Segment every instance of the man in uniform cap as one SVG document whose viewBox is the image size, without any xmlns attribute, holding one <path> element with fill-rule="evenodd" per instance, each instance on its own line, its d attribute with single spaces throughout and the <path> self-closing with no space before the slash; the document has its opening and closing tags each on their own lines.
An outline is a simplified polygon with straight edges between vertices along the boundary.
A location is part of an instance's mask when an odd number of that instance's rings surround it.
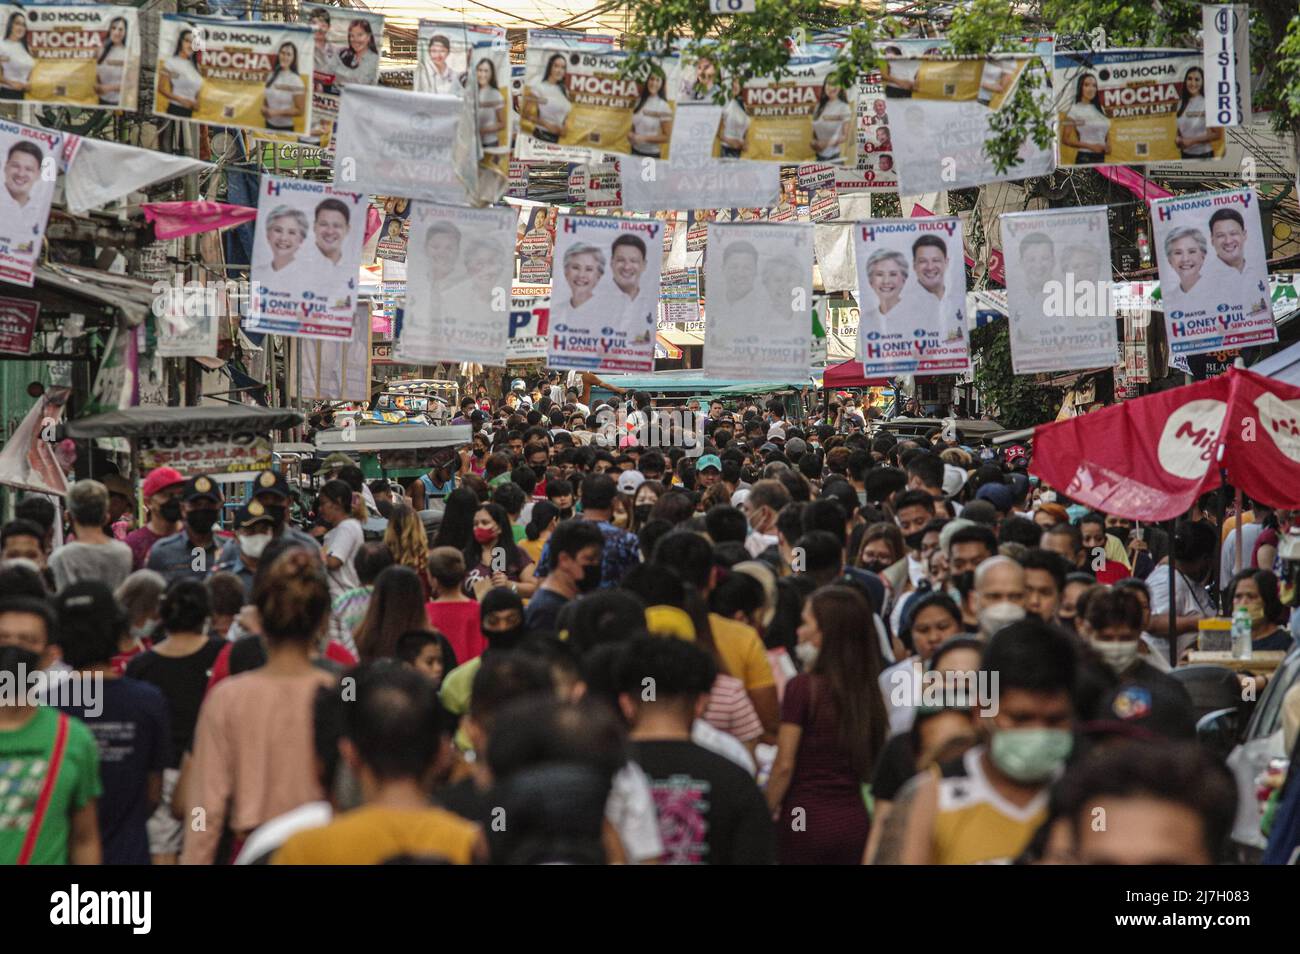
<svg viewBox="0 0 1300 954">
<path fill-rule="evenodd" d="M 281 473 L 269 469 L 258 474 L 252 484 L 250 500 L 259 504 L 263 515 L 268 516 L 272 522 L 272 535 L 277 539 L 282 537 L 304 547 L 315 555 L 319 555 L 319 543 L 308 534 L 291 523 L 289 517 L 292 495 L 287 481 Z M 222 550 L 219 561 L 220 565 L 225 566 L 239 560 L 238 540 L 232 540 Z"/>
<path fill-rule="evenodd" d="M 160 540 L 152 547 L 146 564 L 147 568 L 159 572 L 169 584 L 178 579 L 204 580 L 217 562 L 221 541 L 215 538 L 213 530 L 219 519 L 223 496 L 215 481 L 207 475 L 199 475 L 187 481 L 181 494 L 183 526 L 179 532 Z"/>
<path fill-rule="evenodd" d="M 261 556 L 267 545 L 273 540 L 277 526 L 276 519 L 255 495 L 251 500 L 238 510 L 234 519 L 235 538 L 222 552 L 221 557 L 213 568 L 215 572 L 231 572 L 244 583 L 246 599 L 251 602 L 253 579 Z M 318 550 L 317 546 L 312 540 L 312 546 Z"/>
</svg>

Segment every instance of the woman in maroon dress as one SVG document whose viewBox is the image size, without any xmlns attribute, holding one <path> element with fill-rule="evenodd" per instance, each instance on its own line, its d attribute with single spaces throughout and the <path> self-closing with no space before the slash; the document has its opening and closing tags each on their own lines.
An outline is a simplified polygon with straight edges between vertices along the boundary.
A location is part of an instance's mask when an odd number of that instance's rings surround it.
<svg viewBox="0 0 1300 954">
<path fill-rule="evenodd" d="M 879 680 L 883 662 L 868 600 L 855 589 L 843 584 L 824 587 L 811 594 L 804 607 L 797 650 L 805 671 L 788 682 L 783 699 L 777 754 L 767 789 L 768 805 L 776 812 L 780 864 L 859 864 L 870 829 L 863 792 L 887 738 L 888 719 Z"/>
</svg>

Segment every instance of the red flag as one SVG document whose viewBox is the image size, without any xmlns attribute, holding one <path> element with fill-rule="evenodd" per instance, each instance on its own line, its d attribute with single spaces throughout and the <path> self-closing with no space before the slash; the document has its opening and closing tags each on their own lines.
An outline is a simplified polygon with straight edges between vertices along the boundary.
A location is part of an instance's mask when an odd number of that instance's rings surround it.
<svg viewBox="0 0 1300 954">
<path fill-rule="evenodd" d="M 1221 438 L 1224 444 L 1223 463 L 1229 482 L 1254 500 L 1280 508 L 1293 508 L 1300 503 L 1300 388 L 1246 370 L 1231 369 L 1226 373 L 1232 384 L 1231 410 L 1224 426 Z"/>
<path fill-rule="evenodd" d="M 147 220 L 155 225 L 155 235 L 160 240 L 172 239 L 236 225 L 256 219 L 257 209 L 211 201 L 174 201 L 172 202 L 144 203 L 141 207 Z"/>
</svg>

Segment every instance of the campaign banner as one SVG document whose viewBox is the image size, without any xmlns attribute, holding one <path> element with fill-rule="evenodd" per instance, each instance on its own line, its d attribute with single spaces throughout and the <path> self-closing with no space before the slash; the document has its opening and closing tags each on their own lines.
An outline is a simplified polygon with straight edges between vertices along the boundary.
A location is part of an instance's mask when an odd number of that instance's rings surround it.
<svg viewBox="0 0 1300 954">
<path fill-rule="evenodd" d="M 604 209 L 615 209 L 622 208 L 623 203 L 621 187 L 621 161 L 609 156 L 606 161 L 589 163 L 575 168 L 581 179 L 582 204 L 587 208 Z"/>
<path fill-rule="evenodd" d="M 877 70 L 859 79 L 857 113 L 857 158 L 856 169 L 861 178 L 854 191 L 883 192 L 898 192 L 898 171 L 895 163 L 892 138 L 887 109 L 887 90 L 883 75 Z"/>
<path fill-rule="evenodd" d="M 407 253 L 407 294 L 401 331 L 396 344 L 397 357 L 405 363 L 465 362 L 501 366 L 506 353 L 513 267 L 511 248 L 518 217 L 511 208 L 466 208 L 413 202 L 409 214 L 410 240 Z"/>
<path fill-rule="evenodd" d="M 835 59 L 833 50 L 816 48 L 791 58 L 781 77 L 755 77 L 742 85 L 733 79 L 715 139 L 718 155 L 725 158 L 784 163 L 816 162 L 847 166 L 856 164 L 856 142 L 857 88 L 844 90 L 834 80 Z M 714 102 L 717 79 L 715 66 L 705 57 L 699 57 L 683 70 L 683 101 Z"/>
<path fill-rule="evenodd" d="M 242 322 L 246 330 L 310 338 L 344 339 L 351 338 L 368 198 L 359 193 L 339 191 L 325 182 L 262 176 L 250 273 L 254 285 L 248 317 Z"/>
<path fill-rule="evenodd" d="M 523 285 L 550 285 L 551 279 L 557 220 L 560 213 L 557 208 L 545 206 L 532 206 L 520 210 L 516 246 L 516 257 L 519 263 L 518 278 Z"/>
<path fill-rule="evenodd" d="M 217 357 L 220 317 L 237 313 L 238 303 L 234 303 L 235 307 L 227 300 L 225 282 L 214 280 L 210 283 L 192 281 L 181 284 L 178 278 L 175 284 L 155 282 L 155 297 L 154 312 L 157 341 L 155 352 L 161 357 Z"/>
<path fill-rule="evenodd" d="M 704 364 L 704 376 L 745 380 L 802 380 L 809 375 L 811 356 L 812 279 L 814 247 L 812 224 L 723 224 L 709 223 L 705 270 L 706 290 Z"/>
<path fill-rule="evenodd" d="M 889 170 L 897 172 L 899 192 L 912 195 L 1049 174 L 1056 166 L 1053 146 L 1040 148 L 1030 137 L 1021 145 L 1015 164 L 999 174 L 984 146 L 993 135 L 991 122 L 1022 80 L 1037 84 L 1033 94 L 1047 112 L 1052 106 L 1052 92 L 1045 64 L 1051 64 L 1051 39 L 1036 42 L 1032 53 L 998 54 L 983 58 L 945 56 L 937 46 L 927 55 L 898 57 L 889 51 L 901 48 L 894 40 L 884 46 L 885 67 L 883 71 L 889 132 L 886 138 L 892 148 Z"/>
<path fill-rule="evenodd" d="M 172 467 L 185 477 L 201 475 L 232 474 L 270 470 L 272 466 L 272 441 L 267 435 L 250 432 L 239 433 L 198 431 L 181 434 L 155 435 L 141 434 L 136 439 L 142 471 L 147 472 L 159 467 Z"/>
<path fill-rule="evenodd" d="M 62 163 L 67 172 L 64 178 L 64 195 L 69 211 L 80 214 L 127 196 L 150 185 L 193 172 L 215 169 L 212 163 L 115 142 L 65 134 L 62 152 Z"/>
<path fill-rule="evenodd" d="M 506 355 L 507 362 L 540 360 L 545 358 L 549 328 L 550 298 L 551 288 L 548 283 L 533 285 L 521 284 L 513 285 L 509 321 L 509 337 Z"/>
<path fill-rule="evenodd" d="M 314 71 L 314 46 L 310 26 L 295 24 L 242 21 L 164 14 L 160 22 L 153 109 L 155 115 L 280 134 L 305 135 L 312 129 L 312 79 Z"/>
<path fill-rule="evenodd" d="M 313 121 L 310 133 L 326 145 L 331 142 L 339 108 L 341 90 L 349 84 L 374 85 L 378 84 L 385 18 L 381 15 L 362 10 L 308 2 L 302 2 L 301 17 L 311 28 L 313 35 Z"/>
<path fill-rule="evenodd" d="M 377 244 L 376 253 L 376 258 L 404 262 L 406 258 L 409 235 L 409 226 L 406 217 L 390 214 L 384 221 Z"/>
<path fill-rule="evenodd" d="M 300 397 L 311 400 L 366 401 L 370 399 L 370 367 L 372 356 L 372 340 L 369 304 L 360 301 L 355 313 L 352 337 L 346 340 L 299 339 L 294 345 L 301 372 Z"/>
<path fill-rule="evenodd" d="M 1167 336 L 1171 355 L 1183 356 L 1277 341 L 1277 329 L 1269 301 L 1269 284 L 1257 195 L 1252 189 L 1246 189 L 1178 196 L 1151 202 L 1155 232 L 1154 238 Z"/>
<path fill-rule="evenodd" d="M 525 78 L 520 100 L 519 158 L 529 159 L 562 158 L 583 162 L 582 154 L 554 156 L 546 146 L 573 147 L 596 154 L 609 153 L 669 160 L 672 127 L 679 83 L 679 57 L 662 56 L 644 64 L 635 78 L 622 74 L 630 54 L 613 48 L 612 38 L 568 34 L 558 31 L 529 31 Z M 542 144 L 539 154 L 531 154 L 532 143 Z"/>
<path fill-rule="evenodd" d="M 1251 120 L 1252 108 L 1249 54 L 1250 37 L 1249 7 L 1246 3 L 1220 5 L 1202 5 L 1203 73 L 1207 80 L 1211 104 L 1206 121 L 1209 127 L 1230 127 L 1248 124 Z"/>
<path fill-rule="evenodd" d="M 1116 313 L 1109 293 L 1112 273 L 1107 207 L 1095 206 L 1001 214 L 1000 219 L 1008 303 L 1010 341 L 1013 369 L 1016 374 L 1090 369 L 1114 366 L 1118 353 Z"/>
<path fill-rule="evenodd" d="M 413 85 L 417 92 L 458 96 L 471 109 L 482 164 L 504 176 L 508 176 L 512 137 L 510 100 L 512 74 L 507 33 L 504 27 L 467 23 L 420 20 L 417 37 L 417 62 Z"/>
<path fill-rule="evenodd" d="M 1053 74 L 1061 166 L 1166 162 L 1193 162 L 1222 156 L 1225 146 L 1224 132 L 1209 126 L 1205 75 L 1201 52 L 1176 48 L 1057 52 Z"/>
<path fill-rule="evenodd" d="M 468 193 L 476 180 L 474 147 L 463 122 L 464 106 L 462 99 L 452 94 L 420 93 L 396 89 L 351 85 L 343 90 L 338 124 L 334 184 L 373 194 L 399 196 L 453 204 L 469 204 Z"/>
<path fill-rule="evenodd" d="M 29 300 L 0 297 L 0 353 L 19 354 L 24 355 L 29 354 L 40 310 L 40 303 Z"/>
<path fill-rule="evenodd" d="M 0 42 L 0 101 L 71 106 L 87 109 L 137 109 L 141 42 L 136 7 L 107 5 L 16 4 L 0 3 L 0 23 L 5 31 Z"/>
<path fill-rule="evenodd" d="M 641 372 L 653 370 L 653 352 L 662 263 L 662 221 L 560 215 L 557 232 L 547 359 L 548 367 L 559 369 Z"/>
<path fill-rule="evenodd" d="M 958 217 L 927 217 L 908 220 L 876 220 L 855 224 L 854 249 L 858 275 L 857 300 L 860 308 L 857 354 L 867 376 L 906 374 L 925 375 L 962 373 L 971 368 L 965 317 L 966 297 L 962 223 Z"/>
<path fill-rule="evenodd" d="M 0 191 L 0 280 L 29 287 L 33 285 L 53 196 L 62 144 L 62 134 L 0 119 L 0 160 L 3 164 L 3 187 Z"/>
</svg>

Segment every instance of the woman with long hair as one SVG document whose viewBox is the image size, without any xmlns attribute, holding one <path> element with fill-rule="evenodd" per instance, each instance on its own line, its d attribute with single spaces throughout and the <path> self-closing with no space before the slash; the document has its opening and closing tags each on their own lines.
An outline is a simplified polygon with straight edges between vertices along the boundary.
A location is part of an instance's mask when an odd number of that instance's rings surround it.
<svg viewBox="0 0 1300 954">
<path fill-rule="evenodd" d="M 829 77 L 825 81 L 813 119 L 813 132 L 812 147 L 818 159 L 824 161 L 839 161 L 845 142 L 850 136 L 853 113 L 845 92 L 833 78 Z"/>
<path fill-rule="evenodd" d="M 264 85 L 262 112 L 268 129 L 294 131 L 296 118 L 303 116 L 305 105 L 305 86 L 298 72 L 298 54 L 296 46 L 291 42 L 285 42 L 279 47 L 276 63 Z"/>
<path fill-rule="evenodd" d="M 767 790 L 768 805 L 781 820 L 778 852 L 782 864 L 857 864 L 860 860 L 871 828 L 862 793 L 886 741 L 888 720 L 879 682 L 882 664 L 879 640 L 872 630 L 873 611 L 867 599 L 852 587 L 832 584 L 815 591 L 805 603 L 797 648 L 805 670 L 785 685 L 777 752 Z M 798 808 L 808 827 L 797 832 L 788 822 Z"/>
<path fill-rule="evenodd" d="M 96 78 L 95 89 L 100 105 L 120 106 L 127 63 L 127 44 L 128 24 L 124 17 L 115 17 L 110 21 L 107 38 L 96 63 Z"/>
<path fill-rule="evenodd" d="M 395 656 L 398 638 L 409 631 L 430 628 L 425 606 L 426 602 L 423 585 L 415 572 L 406 566 L 393 565 L 384 570 L 376 577 L 373 593 L 364 617 L 354 633 L 362 664 Z"/>
<path fill-rule="evenodd" d="M 205 696 L 196 727 L 193 754 L 186 787 L 187 818 L 204 817 L 205 825 L 185 825 L 182 864 L 220 864 L 234 858 L 248 835 L 265 822 L 305 804 L 326 798 L 315 765 L 313 706 L 318 690 L 334 686 L 335 678 L 312 663 L 313 648 L 329 623 L 330 586 L 318 559 L 303 548 L 294 548 L 278 557 L 254 587 L 253 602 L 257 609 L 268 662 L 264 666 L 223 679 Z M 227 827 L 234 834 L 231 848 L 219 856 L 218 846 Z"/>
<path fill-rule="evenodd" d="M 0 100 L 23 100 L 30 87 L 31 73 L 35 62 L 30 52 L 27 18 L 22 11 L 10 13 L 5 23 L 4 36 L 0 43 Z"/>
<path fill-rule="evenodd" d="M 158 93 L 167 103 L 165 111 L 167 115 L 183 118 L 191 118 L 198 111 L 203 78 L 198 68 L 198 55 L 194 48 L 193 31 L 189 29 L 180 30 L 172 56 L 160 63 L 159 72 Z"/>
<path fill-rule="evenodd" d="M 377 75 L 380 56 L 370 23 L 366 20 L 358 18 L 351 21 L 348 28 L 347 45 L 338 52 L 339 68 L 336 74 L 335 86 L 342 86 L 348 83 L 373 83 Z"/>
<path fill-rule="evenodd" d="M 1271 571 L 1257 569 L 1244 569 L 1234 576 L 1225 593 L 1225 603 L 1231 615 L 1238 609 L 1244 607 L 1250 615 L 1252 627 L 1252 649 L 1262 651 L 1278 650 L 1287 651 L 1293 647 L 1293 635 L 1285 628 L 1289 617 L 1289 610 L 1281 603 L 1277 578 Z"/>
<path fill-rule="evenodd" d="M 502 134 L 506 127 L 506 99 L 500 90 L 495 63 L 491 59 L 485 58 L 480 60 L 475 69 L 477 126 L 481 145 L 486 149 L 494 149 L 502 146 Z"/>
<path fill-rule="evenodd" d="M 533 136 L 542 141 L 556 143 L 560 142 L 573 106 L 566 88 L 567 60 L 564 54 L 556 53 L 547 60 L 542 79 L 535 87 L 531 85 L 525 87 L 522 99 L 522 115 L 534 122 Z"/>
<path fill-rule="evenodd" d="M 397 565 L 405 566 L 416 572 L 424 588 L 426 600 L 433 598 L 433 586 L 428 574 L 427 562 L 429 549 L 428 538 L 423 522 L 412 508 L 404 503 L 398 503 L 393 506 L 384 535 L 384 541 Z"/>
<path fill-rule="evenodd" d="M 723 110 L 719 135 L 721 146 L 721 158 L 740 158 L 751 123 L 751 118 L 744 103 L 743 90 L 740 80 L 734 77 L 731 81 L 731 95 Z"/>
<path fill-rule="evenodd" d="M 666 491 L 661 481 L 645 480 L 637 489 L 632 498 L 632 512 L 633 522 L 629 529 L 639 531 L 650 519 L 656 505 Z"/>
<path fill-rule="evenodd" d="M 359 578 L 352 561 L 364 541 L 363 525 L 366 518 L 364 502 L 345 481 L 335 479 L 327 482 L 318 493 L 317 515 L 331 528 L 325 535 L 323 543 L 323 554 L 332 593 L 337 596 L 359 586 Z"/>
<path fill-rule="evenodd" d="M 507 514 L 499 504 L 489 503 L 480 505 L 475 515 L 472 531 L 474 540 L 463 551 L 467 572 L 465 587 L 468 593 L 473 593 L 475 584 L 482 580 L 490 580 L 493 587 L 509 587 L 526 599 L 534 592 L 539 584 L 532 572 L 533 560 L 516 545 Z"/>
<path fill-rule="evenodd" d="M 530 518 L 525 527 L 525 538 L 517 544 L 535 563 L 539 561 L 541 553 L 560 519 L 560 509 L 549 501 L 537 501 L 533 506 Z"/>
<path fill-rule="evenodd" d="M 1222 141 L 1224 134 L 1223 127 L 1208 128 L 1206 117 L 1207 106 L 1204 94 L 1205 83 L 1203 69 L 1197 65 L 1188 68 L 1183 78 L 1178 109 L 1176 113 L 1177 131 L 1176 140 L 1182 159 L 1213 159 L 1216 145 Z"/>
<path fill-rule="evenodd" d="M 1098 78 L 1093 74 L 1085 72 L 1078 77 L 1073 102 L 1062 118 L 1061 128 L 1062 144 L 1076 150 L 1075 165 L 1104 163 L 1111 149 L 1111 121 L 1102 108 Z"/>
<path fill-rule="evenodd" d="M 443 516 L 432 543 L 432 548 L 450 546 L 463 553 L 473 540 L 473 532 L 474 518 L 480 506 L 479 495 L 473 490 L 463 486 L 447 495 Z"/>
<path fill-rule="evenodd" d="M 664 145 L 670 141 L 673 111 L 663 94 L 666 81 L 662 70 L 654 65 L 641 86 L 641 92 L 633 110 L 632 125 L 628 138 L 633 155 L 661 158 Z"/>
</svg>

